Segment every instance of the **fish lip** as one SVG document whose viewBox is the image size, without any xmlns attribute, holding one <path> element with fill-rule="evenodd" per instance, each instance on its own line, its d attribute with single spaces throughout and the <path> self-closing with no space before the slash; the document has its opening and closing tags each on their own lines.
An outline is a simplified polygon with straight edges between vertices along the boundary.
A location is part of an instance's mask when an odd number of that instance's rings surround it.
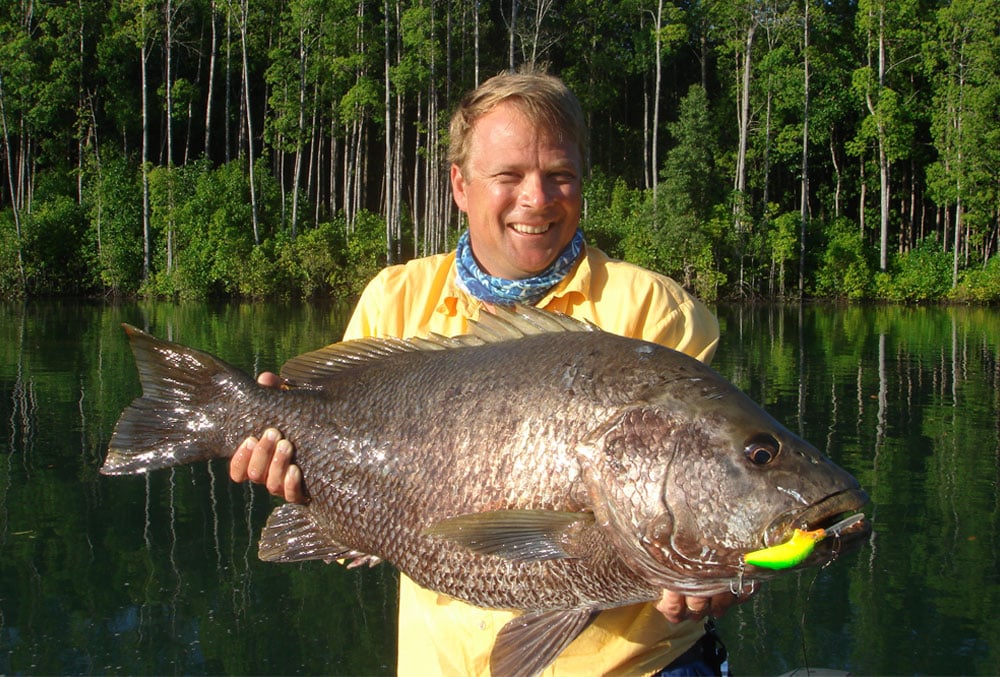
<svg viewBox="0 0 1000 677">
<path fill-rule="evenodd" d="M 763 539 L 766 548 L 785 542 L 794 529 L 809 531 L 830 526 L 849 514 L 857 512 L 869 502 L 868 494 L 862 489 L 854 488 L 832 494 L 801 510 L 784 513 L 770 523 L 764 532 Z M 871 524 L 869 520 L 863 519 L 840 532 L 838 538 L 829 540 L 838 542 L 842 551 L 853 545 L 857 545 L 871 533 Z"/>
</svg>

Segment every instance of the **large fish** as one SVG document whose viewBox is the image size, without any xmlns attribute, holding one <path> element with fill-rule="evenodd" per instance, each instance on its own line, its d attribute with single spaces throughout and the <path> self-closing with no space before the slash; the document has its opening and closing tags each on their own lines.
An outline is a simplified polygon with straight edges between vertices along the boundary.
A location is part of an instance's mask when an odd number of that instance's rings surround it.
<svg viewBox="0 0 1000 677">
<path fill-rule="evenodd" d="M 571 319 L 532 309 L 522 308 L 481 317 L 469 335 L 457 338 L 371 339 L 341 343 L 291 359 L 282 369 L 287 389 L 261 388 L 250 376 L 203 352 L 163 341 L 126 325 L 144 392 L 124 411 L 116 427 L 102 474 L 128 474 L 228 455 L 263 423 L 277 426 L 294 444 L 310 502 L 276 507 L 263 529 L 258 554 L 266 561 L 346 560 L 355 565 L 388 561 L 423 586 L 482 607 L 524 610 L 498 634 L 491 656 L 493 674 L 531 674 L 544 668 L 604 609 L 658 599 L 663 588 L 698 595 L 745 589 L 776 572 L 746 563 L 745 553 L 782 544 L 800 530 L 822 528 L 861 508 L 868 500 L 855 479 L 776 421 L 713 370 L 691 357 L 652 343 L 620 337 Z M 869 522 L 856 517 L 845 532 L 820 542 L 798 566 L 821 563 L 858 544 L 871 531 Z"/>
</svg>

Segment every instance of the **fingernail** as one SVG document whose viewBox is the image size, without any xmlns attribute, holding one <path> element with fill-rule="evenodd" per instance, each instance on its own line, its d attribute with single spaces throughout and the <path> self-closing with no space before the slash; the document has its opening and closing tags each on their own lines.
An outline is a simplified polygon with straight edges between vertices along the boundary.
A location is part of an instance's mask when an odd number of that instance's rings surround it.
<svg viewBox="0 0 1000 677">
<path fill-rule="evenodd" d="M 265 436 L 272 442 L 278 440 L 280 436 L 279 432 L 275 429 L 269 429 L 265 432 Z"/>
</svg>

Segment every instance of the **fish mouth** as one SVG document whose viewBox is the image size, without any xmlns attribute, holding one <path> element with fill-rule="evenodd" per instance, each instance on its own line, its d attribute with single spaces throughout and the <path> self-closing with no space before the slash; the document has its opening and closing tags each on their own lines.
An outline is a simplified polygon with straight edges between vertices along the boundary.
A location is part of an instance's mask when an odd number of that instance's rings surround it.
<svg viewBox="0 0 1000 677">
<path fill-rule="evenodd" d="M 794 529 L 810 531 L 829 527 L 856 513 L 870 501 L 866 492 L 860 489 L 850 489 L 833 494 L 801 510 L 782 514 L 765 529 L 763 541 L 766 547 L 778 545 L 788 540 Z M 819 542 L 814 551 L 804 564 L 814 564 L 829 560 L 841 553 L 853 550 L 868 538 L 872 530 L 871 520 L 860 518 L 845 528 Z"/>
</svg>

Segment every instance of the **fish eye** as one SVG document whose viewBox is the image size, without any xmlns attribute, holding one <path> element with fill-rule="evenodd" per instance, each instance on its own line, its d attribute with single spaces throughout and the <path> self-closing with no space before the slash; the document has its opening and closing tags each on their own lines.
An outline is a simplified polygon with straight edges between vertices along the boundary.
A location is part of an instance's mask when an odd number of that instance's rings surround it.
<svg viewBox="0 0 1000 677">
<path fill-rule="evenodd" d="M 758 434 L 748 439 L 745 444 L 744 452 L 747 457 L 753 464 L 761 466 L 771 463 L 778 455 L 780 448 L 778 441 L 772 436 L 768 434 Z"/>
</svg>

